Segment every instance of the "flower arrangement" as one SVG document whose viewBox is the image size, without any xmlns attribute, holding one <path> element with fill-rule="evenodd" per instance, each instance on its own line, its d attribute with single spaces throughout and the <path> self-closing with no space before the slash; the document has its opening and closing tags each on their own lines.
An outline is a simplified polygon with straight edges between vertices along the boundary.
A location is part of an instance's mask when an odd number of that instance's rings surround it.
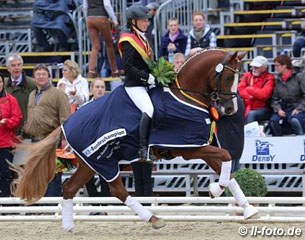
<svg viewBox="0 0 305 240">
<path fill-rule="evenodd" d="M 152 75 L 153 75 L 158 83 L 163 86 L 167 86 L 171 84 L 176 78 L 176 74 L 177 75 L 172 64 L 167 61 L 164 57 L 162 57 L 158 59 L 157 62 L 152 62 L 148 63 L 148 65 Z"/>
</svg>

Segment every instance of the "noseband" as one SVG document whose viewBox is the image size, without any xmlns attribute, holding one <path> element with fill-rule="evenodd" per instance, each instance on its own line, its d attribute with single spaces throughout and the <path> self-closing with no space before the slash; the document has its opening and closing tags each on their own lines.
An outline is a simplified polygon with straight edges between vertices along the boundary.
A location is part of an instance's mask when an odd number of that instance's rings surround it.
<svg viewBox="0 0 305 240">
<path fill-rule="evenodd" d="M 232 92 L 222 91 L 221 88 L 221 83 L 224 69 L 228 69 L 234 73 L 234 82 L 238 80 L 239 76 L 239 71 L 238 69 L 234 69 L 226 64 L 226 60 L 227 54 L 223 62 L 224 63 L 219 63 L 215 68 L 216 73 L 212 79 L 210 80 L 217 78 L 217 88 L 216 88 L 210 93 L 201 92 L 197 91 L 189 90 L 181 88 L 181 87 L 177 77 L 175 81 L 176 82 L 177 88 L 183 96 L 192 101 L 206 108 L 210 107 L 209 106 L 203 102 L 195 98 L 188 94 L 188 92 L 191 93 L 195 93 L 200 94 L 205 97 L 209 97 L 210 98 L 212 102 L 216 102 L 220 100 L 220 99 L 219 95 L 230 95 L 233 97 L 232 98 L 236 96 L 237 92 Z M 235 59 L 239 62 L 241 61 L 237 58 Z"/>
</svg>

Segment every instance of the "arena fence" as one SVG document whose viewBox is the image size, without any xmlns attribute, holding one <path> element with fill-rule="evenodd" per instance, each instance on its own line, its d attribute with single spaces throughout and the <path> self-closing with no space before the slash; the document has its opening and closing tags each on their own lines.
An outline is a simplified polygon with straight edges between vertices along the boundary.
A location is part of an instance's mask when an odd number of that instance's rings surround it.
<svg viewBox="0 0 305 240">
<path fill-rule="evenodd" d="M 240 222 L 244 222 L 242 214 L 242 208 L 236 206 L 233 197 L 223 197 L 216 199 L 212 199 L 208 197 L 134 197 L 139 201 L 147 205 L 146 207 L 154 213 L 168 221 L 191 221 Z M 117 199 L 113 197 L 100 198 L 96 197 L 74 197 L 74 221 L 140 221 L 139 217 L 133 214 L 128 207 L 124 205 Z M 29 206 L 25 206 L 21 200 L 17 198 L 0 198 L 0 222 L 9 221 L 61 221 L 61 204 L 62 198 L 56 197 L 41 198 L 42 199 L 34 205 Z M 301 197 L 249 197 L 249 201 L 259 209 L 259 213 L 255 219 L 247 220 L 247 222 L 305 222 L 305 198 Z M 96 213 L 108 213 L 103 215 L 96 215 Z"/>
</svg>

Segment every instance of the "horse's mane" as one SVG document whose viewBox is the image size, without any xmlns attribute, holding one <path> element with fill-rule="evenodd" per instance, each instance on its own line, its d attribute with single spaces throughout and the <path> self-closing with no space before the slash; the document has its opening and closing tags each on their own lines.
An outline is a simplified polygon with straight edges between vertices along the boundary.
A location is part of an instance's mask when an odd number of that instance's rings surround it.
<svg viewBox="0 0 305 240">
<path fill-rule="evenodd" d="M 227 53 L 228 52 L 225 48 L 215 47 L 213 48 L 205 48 L 200 51 L 197 52 L 191 56 L 187 58 L 185 62 L 182 64 L 177 73 L 177 74 L 182 70 L 185 65 L 186 65 L 193 59 L 199 55 L 200 55 L 207 52 L 213 52 L 217 51 L 219 52 L 223 52 Z"/>
</svg>

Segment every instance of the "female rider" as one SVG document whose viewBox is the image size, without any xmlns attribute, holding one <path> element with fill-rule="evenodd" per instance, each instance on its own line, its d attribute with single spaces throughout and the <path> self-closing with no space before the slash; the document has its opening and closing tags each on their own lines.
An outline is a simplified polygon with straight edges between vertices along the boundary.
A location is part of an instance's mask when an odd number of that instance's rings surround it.
<svg viewBox="0 0 305 240">
<path fill-rule="evenodd" d="M 140 121 L 139 132 L 140 147 L 139 150 L 139 160 L 146 161 L 148 153 L 147 144 L 148 133 L 151 120 L 154 110 L 153 105 L 147 91 L 148 85 L 155 85 L 155 79 L 153 75 L 149 73 L 149 68 L 146 62 L 151 62 L 153 59 L 153 53 L 150 47 L 149 42 L 145 35 L 148 25 L 148 20 L 150 16 L 148 8 L 140 5 L 133 5 L 127 9 L 126 15 L 127 17 L 127 27 L 129 31 L 122 34 L 119 41 L 119 48 L 122 58 L 123 66 L 125 73 L 125 84 L 124 82 L 125 89 L 128 95 L 134 103 L 142 112 L 142 116 Z"/>
</svg>

